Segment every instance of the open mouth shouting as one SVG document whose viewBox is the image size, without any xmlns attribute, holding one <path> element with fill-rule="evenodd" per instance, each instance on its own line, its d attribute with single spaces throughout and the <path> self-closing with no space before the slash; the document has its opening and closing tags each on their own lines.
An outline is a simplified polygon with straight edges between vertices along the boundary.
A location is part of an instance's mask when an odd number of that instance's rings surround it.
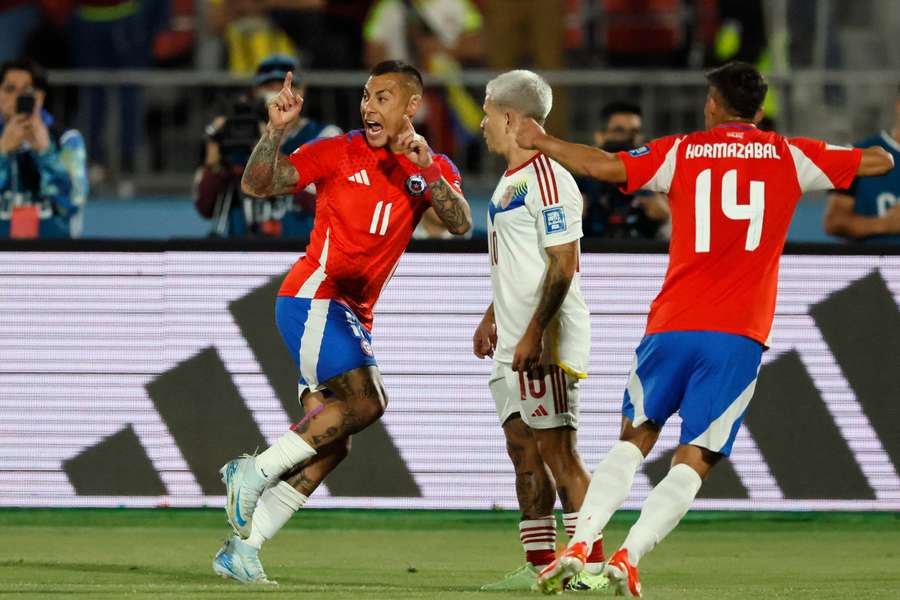
<svg viewBox="0 0 900 600">
<path fill-rule="evenodd" d="M 380 140 L 384 133 L 384 128 L 383 124 L 380 120 L 373 118 L 368 118 L 364 120 L 366 136 L 372 141 L 377 139 Z"/>
</svg>

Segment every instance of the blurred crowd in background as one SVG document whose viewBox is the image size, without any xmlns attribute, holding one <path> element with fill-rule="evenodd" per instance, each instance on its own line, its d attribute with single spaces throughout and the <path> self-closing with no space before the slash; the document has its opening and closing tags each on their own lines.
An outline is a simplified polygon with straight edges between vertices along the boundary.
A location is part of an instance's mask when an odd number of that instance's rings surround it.
<svg viewBox="0 0 900 600">
<path fill-rule="evenodd" d="M 841 26 L 871 28 L 868 46 L 873 46 L 883 29 L 888 34 L 898 21 L 893 0 L 868 0 L 852 3 L 818 0 L 4 0 L 0 1 L 0 60 L 27 54 L 48 68 L 124 69 L 129 68 L 192 68 L 210 70 L 225 68 L 240 74 L 251 74 L 261 59 L 276 52 L 298 55 L 304 67 L 317 70 L 365 68 L 385 58 L 404 59 L 430 71 L 441 67 L 433 64 L 438 56 L 446 53 L 466 65 L 481 65 L 497 70 L 524 63 L 543 69 L 603 66 L 684 68 L 709 66 L 730 57 L 751 62 L 760 61 L 771 45 L 773 13 L 781 13 L 790 31 L 789 39 L 775 41 L 787 44 L 790 63 L 797 68 L 816 64 L 821 49 L 812 33 L 822 25 L 834 37 Z M 839 67 L 845 62 L 840 42 L 834 39 L 824 44 L 826 66 Z M 883 62 L 896 65 L 900 44 L 895 37 L 882 41 Z"/>
<path fill-rule="evenodd" d="M 753 63 L 773 80 L 764 126 L 793 134 L 837 135 L 850 143 L 883 129 L 891 141 L 897 80 L 883 82 L 878 94 L 847 91 L 850 86 L 819 79 L 815 87 L 792 82 L 790 73 L 804 69 L 838 73 L 864 69 L 900 72 L 900 14 L 895 0 L 864 0 L 852 3 L 823 0 L 0 0 L 0 62 L 29 57 L 36 69 L 20 90 L 10 83 L 4 127 L 12 124 L 16 94 L 36 95 L 35 127 L 48 126 L 50 147 L 68 151 L 61 159 L 73 174 L 66 193 L 48 192 L 41 171 L 49 162 L 41 152 L 33 152 L 40 214 L 20 215 L 16 231 L 33 232 L 36 217 L 43 237 L 47 212 L 72 225 L 58 227 L 61 234 L 78 236 L 89 182 L 94 197 L 192 196 L 197 214 L 208 220 L 210 234 L 225 236 L 304 237 L 310 228 L 316 204 L 312 191 L 267 203 L 248 203 L 233 183 L 257 133 L 252 125 L 269 88 L 278 85 L 288 70 L 294 71 L 296 86 L 308 94 L 302 123 L 286 145 L 287 152 L 308 140 L 358 127 L 358 95 L 368 67 L 388 58 L 409 61 L 429 77 L 424 114 L 416 125 L 434 147 L 454 158 L 478 193 L 487 194 L 497 166 L 484 152 L 479 129 L 484 80 L 473 73 L 523 68 L 564 75 L 553 80 L 555 97 L 548 128 L 559 135 L 613 149 L 627 149 L 655 136 L 702 126 L 703 79 L 680 82 L 675 71 L 693 72 L 735 59 Z M 627 196 L 594 182 L 584 182 L 586 234 L 614 238 L 666 239 L 669 211 L 663 196 Z M 893 210 L 899 190 L 874 202 L 871 217 L 885 221 L 875 228 L 837 225 L 832 213 L 829 233 L 855 238 L 900 233 L 900 208 Z M 0 208 L 0 236 L 9 235 L 3 224 L 24 201 L 21 190 L 7 190 Z M 9 149 L 0 148 L 0 186 L 12 186 L 10 166 Z M 614 71 L 633 74 L 619 81 L 595 75 Z M 444 237 L 425 223 L 421 236 Z M 850 191 L 839 201 L 844 214 Z M 823 119 L 837 110 L 842 119 Z M 43 199 L 66 196 L 66 203 Z M 811 122 L 817 131 L 803 131 Z"/>
</svg>

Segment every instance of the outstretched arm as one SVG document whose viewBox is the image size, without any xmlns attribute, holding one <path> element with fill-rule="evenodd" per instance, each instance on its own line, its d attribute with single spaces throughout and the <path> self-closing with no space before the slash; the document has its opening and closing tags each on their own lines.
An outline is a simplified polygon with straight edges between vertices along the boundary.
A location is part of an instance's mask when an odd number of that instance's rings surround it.
<svg viewBox="0 0 900 600">
<path fill-rule="evenodd" d="M 857 172 L 857 176 L 879 176 L 885 174 L 895 167 L 892 155 L 883 148 L 879 146 L 874 146 L 863 149 L 862 156 Z"/>
<path fill-rule="evenodd" d="M 547 134 L 537 122 L 530 118 L 519 120 L 517 124 L 516 139 L 518 146 L 527 149 L 536 149 L 560 163 L 574 174 L 591 177 L 603 181 L 616 184 L 623 184 L 627 182 L 627 174 L 625 166 L 616 155 L 591 146 L 566 142 Z"/>
<path fill-rule="evenodd" d="M 579 241 L 574 241 L 546 248 L 548 263 L 543 282 L 540 299 L 530 322 L 514 353 L 512 367 L 514 371 L 530 371 L 539 366 L 543 349 L 543 335 L 546 328 L 557 313 L 566 297 L 577 267 Z"/>
</svg>

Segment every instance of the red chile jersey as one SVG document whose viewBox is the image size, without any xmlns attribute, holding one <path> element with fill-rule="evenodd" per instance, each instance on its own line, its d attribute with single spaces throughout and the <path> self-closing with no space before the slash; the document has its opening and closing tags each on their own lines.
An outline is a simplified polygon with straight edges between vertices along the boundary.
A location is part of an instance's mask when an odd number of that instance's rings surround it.
<svg viewBox="0 0 900 600">
<path fill-rule="evenodd" d="M 627 171 L 627 183 L 621 188 L 629 194 L 641 188 L 668 194 L 672 220 L 669 264 L 662 289 L 651 305 L 646 334 L 679 330 L 710 330 L 742 335 L 767 344 L 775 311 L 779 261 L 796 204 L 804 192 L 846 187 L 851 183 L 861 160 L 861 150 L 830 145 L 809 138 L 786 138 L 773 132 L 762 132 L 751 125 L 724 124 L 707 131 L 661 138 L 633 151 L 618 153 Z"/>
<path fill-rule="evenodd" d="M 345 303 L 368 329 L 372 328 L 373 308 L 406 247 L 422 215 L 430 206 L 430 193 L 419 168 L 401 154 L 395 154 L 387 148 L 373 148 L 368 144 L 362 131 L 357 130 L 341 136 L 313 141 L 300 147 L 289 158 L 299 172 L 298 191 L 313 183 L 317 186 L 317 198 L 315 220 L 305 255 L 296 262 L 282 284 L 278 295 L 315 299 L 333 299 Z M 457 192 L 461 191 L 460 175 L 454 164 L 445 155 L 433 156 L 445 179 Z"/>
</svg>

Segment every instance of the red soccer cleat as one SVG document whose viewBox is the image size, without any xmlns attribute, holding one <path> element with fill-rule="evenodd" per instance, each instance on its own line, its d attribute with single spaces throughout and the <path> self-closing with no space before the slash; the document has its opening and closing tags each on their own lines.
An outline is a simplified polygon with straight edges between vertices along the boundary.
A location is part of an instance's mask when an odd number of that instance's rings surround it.
<svg viewBox="0 0 900 600">
<path fill-rule="evenodd" d="M 541 571 L 538 577 L 537 586 L 539 590 L 546 594 L 558 594 L 562 592 L 567 580 L 584 569 L 590 549 L 585 542 L 579 542 L 568 548 L 562 555 Z"/>
<path fill-rule="evenodd" d="M 641 586 L 638 574 L 638 569 L 629 563 L 627 550 L 622 548 L 611 557 L 604 570 L 615 590 L 615 595 L 622 595 L 628 597 L 641 597 Z"/>
</svg>

